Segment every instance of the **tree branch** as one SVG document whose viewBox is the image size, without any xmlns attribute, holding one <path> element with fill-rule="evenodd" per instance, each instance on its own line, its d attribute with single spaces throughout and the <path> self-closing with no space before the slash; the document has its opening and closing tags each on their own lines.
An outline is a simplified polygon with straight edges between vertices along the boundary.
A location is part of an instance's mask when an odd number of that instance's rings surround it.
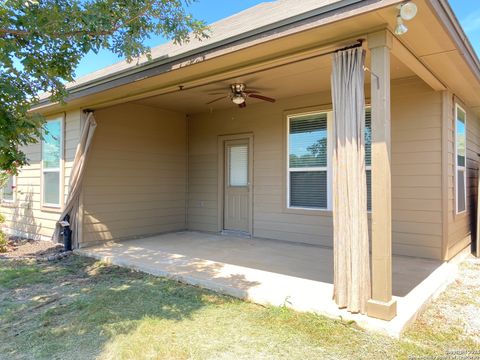
<svg viewBox="0 0 480 360">
<path fill-rule="evenodd" d="M 65 32 L 42 33 L 41 35 L 38 31 L 23 30 L 4 28 L 0 28 L 0 38 L 4 38 L 8 36 L 23 37 L 23 38 L 28 37 L 34 35 L 39 35 L 53 37 L 65 37 L 83 35 L 88 35 L 93 37 L 98 36 L 106 36 L 114 34 L 117 31 L 133 22 L 146 15 L 148 11 L 150 11 L 155 2 L 156 1 L 152 0 L 136 15 L 129 19 L 119 24 L 115 24 L 111 29 L 98 31 L 93 31 L 78 30 Z"/>
</svg>

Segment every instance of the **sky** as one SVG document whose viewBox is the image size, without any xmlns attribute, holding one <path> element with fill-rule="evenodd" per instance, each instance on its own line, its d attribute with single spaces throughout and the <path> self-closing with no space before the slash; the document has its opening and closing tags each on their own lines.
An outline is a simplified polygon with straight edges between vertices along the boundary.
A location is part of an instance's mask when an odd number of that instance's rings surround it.
<svg viewBox="0 0 480 360">
<path fill-rule="evenodd" d="M 204 20 L 209 24 L 265 1 L 265 0 L 200 0 L 189 6 L 189 11 L 193 14 L 195 18 Z M 480 54 L 480 0 L 448 0 L 477 54 Z M 122 60 L 112 53 L 106 51 L 102 51 L 97 54 L 91 53 L 87 54 L 82 60 L 77 69 L 76 76 L 78 77 L 113 64 Z M 149 39 L 146 44 L 150 47 L 154 47 L 168 41 L 161 37 L 156 36 Z"/>
</svg>

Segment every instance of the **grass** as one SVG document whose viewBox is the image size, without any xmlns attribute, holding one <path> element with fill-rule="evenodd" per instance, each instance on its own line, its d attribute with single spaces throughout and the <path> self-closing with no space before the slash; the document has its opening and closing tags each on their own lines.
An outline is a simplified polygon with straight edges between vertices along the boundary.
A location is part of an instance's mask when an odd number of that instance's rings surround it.
<svg viewBox="0 0 480 360">
<path fill-rule="evenodd" d="M 263 307 L 169 280 L 135 272 L 77 256 L 72 256 L 60 262 L 50 263 L 4 260 L 0 261 L 0 359 L 316 359 L 405 359 L 414 355 L 443 355 L 446 347 L 461 349 L 473 349 L 477 344 L 462 337 L 457 326 L 448 327 L 443 320 L 441 328 L 421 320 L 401 341 L 363 331 L 351 323 L 337 321 L 313 314 L 296 312 L 283 307 Z"/>
</svg>

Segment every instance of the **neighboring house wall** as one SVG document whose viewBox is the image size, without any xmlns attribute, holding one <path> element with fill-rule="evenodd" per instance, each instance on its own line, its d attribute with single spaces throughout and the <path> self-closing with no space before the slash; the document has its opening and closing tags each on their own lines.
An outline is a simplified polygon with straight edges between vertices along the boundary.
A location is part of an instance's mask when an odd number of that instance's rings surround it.
<svg viewBox="0 0 480 360">
<path fill-rule="evenodd" d="M 100 241 L 129 238 L 151 234 L 185 229 L 186 175 L 186 120 L 184 115 L 136 104 L 124 104 L 96 111 L 95 116 L 98 123 L 87 164 L 83 196 L 84 221 L 82 246 Z"/>
<path fill-rule="evenodd" d="M 193 230 L 218 231 L 218 159 L 217 140 L 219 135 L 245 133 L 254 133 L 254 177 L 253 236 L 306 243 L 318 245 L 332 246 L 332 221 L 331 212 L 286 209 L 286 133 L 285 112 L 297 108 L 299 112 L 316 109 L 331 109 L 329 92 L 282 99 L 273 104 L 264 103 L 241 109 L 233 108 L 190 116 L 189 127 L 189 167 L 188 228 Z M 393 253 L 434 258 L 440 258 L 442 233 L 441 198 L 441 96 L 416 78 L 394 81 L 392 85 L 392 139 Z"/>
<path fill-rule="evenodd" d="M 20 172 L 16 179 L 15 200 L 12 204 L 3 203 L 0 212 L 6 216 L 5 230 L 11 234 L 31 238 L 49 240 L 52 236 L 56 221 L 58 221 L 60 213 L 60 209 L 49 209 L 41 206 L 41 200 L 42 182 L 41 171 L 41 142 L 23 147 L 30 164 L 20 170 Z M 68 185 L 71 169 L 79 139 L 82 118 L 80 110 L 76 110 L 63 114 L 59 114 L 52 118 L 64 117 L 63 136 L 64 136 L 63 157 L 63 192 L 60 193 L 60 198 L 66 199 L 68 192 Z"/>
<path fill-rule="evenodd" d="M 473 112 L 459 99 L 449 92 L 446 92 L 444 97 L 446 114 L 447 132 L 447 158 L 446 160 L 448 205 L 447 210 L 447 234 L 444 255 L 444 259 L 450 259 L 472 242 L 472 231 L 476 226 L 476 216 L 477 194 L 480 145 L 480 122 Z M 466 112 L 467 145 L 466 158 L 467 156 L 466 169 L 467 174 L 466 179 L 467 198 L 466 196 L 466 211 L 457 215 L 456 211 L 455 144 L 455 104 L 460 105 Z"/>
</svg>

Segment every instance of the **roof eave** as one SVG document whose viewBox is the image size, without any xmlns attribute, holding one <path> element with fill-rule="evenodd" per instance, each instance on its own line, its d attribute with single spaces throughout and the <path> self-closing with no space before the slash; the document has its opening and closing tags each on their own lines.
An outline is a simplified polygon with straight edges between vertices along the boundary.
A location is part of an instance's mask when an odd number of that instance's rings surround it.
<svg viewBox="0 0 480 360">
<path fill-rule="evenodd" d="M 180 61 L 186 61 L 204 53 L 240 41 L 260 36 L 264 33 L 274 31 L 286 26 L 290 26 L 298 22 L 323 15 L 329 12 L 336 11 L 354 4 L 363 2 L 366 0 L 340 0 L 340 1 L 279 21 L 220 41 L 196 48 L 196 49 L 170 57 L 160 57 L 144 63 L 135 67 L 122 70 L 97 78 L 91 80 L 87 82 L 69 87 L 68 91 L 70 95 L 116 80 L 122 79 L 149 69 L 170 64 L 176 63 Z M 50 102 L 49 97 L 41 100 L 35 107 L 45 106 Z M 125 81 L 126 84 L 132 81 Z M 381 0 L 376 1 L 381 2 Z"/>
<path fill-rule="evenodd" d="M 454 41 L 460 52 L 479 81 L 480 81 L 480 61 L 467 36 L 463 30 L 459 22 L 447 0 L 429 0 L 430 6 L 437 16 L 443 23 L 446 29 Z"/>
</svg>

